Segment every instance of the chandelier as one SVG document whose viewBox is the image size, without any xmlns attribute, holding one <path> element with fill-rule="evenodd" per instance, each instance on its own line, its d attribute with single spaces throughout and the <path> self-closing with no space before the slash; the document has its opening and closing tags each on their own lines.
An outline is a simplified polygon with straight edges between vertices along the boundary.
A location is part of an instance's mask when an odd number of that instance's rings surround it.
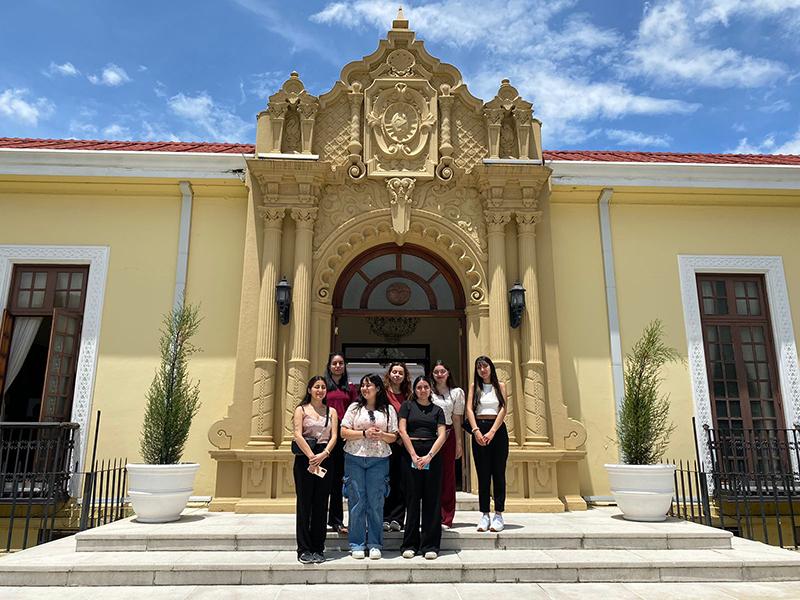
<svg viewBox="0 0 800 600">
<path fill-rule="evenodd" d="M 414 317 L 393 316 L 389 317 L 368 317 L 369 326 L 371 333 L 384 339 L 389 343 L 399 343 L 402 338 L 414 333 L 419 322 L 419 317 Z"/>
</svg>

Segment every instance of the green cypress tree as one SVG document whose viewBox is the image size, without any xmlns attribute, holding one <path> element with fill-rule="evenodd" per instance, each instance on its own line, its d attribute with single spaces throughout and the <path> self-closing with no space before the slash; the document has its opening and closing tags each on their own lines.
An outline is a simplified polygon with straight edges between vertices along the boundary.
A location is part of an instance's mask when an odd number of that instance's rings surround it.
<svg viewBox="0 0 800 600">
<path fill-rule="evenodd" d="M 193 419 L 200 407 L 198 382 L 189 381 L 188 364 L 190 356 L 200 350 L 189 341 L 197 331 L 200 321 L 198 306 L 181 303 L 164 316 L 160 341 L 161 361 L 146 396 L 147 400 L 140 442 L 140 450 L 144 462 L 150 464 L 175 464 L 180 461 Z"/>
<path fill-rule="evenodd" d="M 626 355 L 624 375 L 624 396 L 617 422 L 617 436 L 623 460 L 626 464 L 648 465 L 657 463 L 666 451 L 670 437 L 675 428 L 669 419 L 669 395 L 660 395 L 660 386 L 662 382 L 661 369 L 667 363 L 682 360 L 677 350 L 665 344 L 663 340 L 663 325 L 660 320 L 655 320 L 648 325 L 630 353 Z"/>
</svg>

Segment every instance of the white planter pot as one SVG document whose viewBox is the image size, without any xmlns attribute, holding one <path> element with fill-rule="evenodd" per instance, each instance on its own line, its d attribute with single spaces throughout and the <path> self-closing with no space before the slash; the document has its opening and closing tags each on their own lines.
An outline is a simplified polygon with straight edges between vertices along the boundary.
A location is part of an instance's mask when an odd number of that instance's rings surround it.
<svg viewBox="0 0 800 600">
<path fill-rule="evenodd" d="M 662 464 L 646 465 L 606 464 L 612 494 L 625 519 L 631 520 L 652 522 L 665 520 L 673 499 L 675 465 Z"/>
<path fill-rule="evenodd" d="M 199 468 L 198 463 L 187 463 L 168 465 L 136 464 L 127 464 L 129 498 L 138 521 L 146 523 L 164 523 L 178 520 L 192 493 L 195 476 Z"/>
</svg>

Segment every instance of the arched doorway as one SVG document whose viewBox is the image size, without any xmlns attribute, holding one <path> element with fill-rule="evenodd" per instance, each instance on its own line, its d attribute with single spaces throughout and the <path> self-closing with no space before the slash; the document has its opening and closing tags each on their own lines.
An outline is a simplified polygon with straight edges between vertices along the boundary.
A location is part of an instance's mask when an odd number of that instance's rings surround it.
<svg viewBox="0 0 800 600">
<path fill-rule="evenodd" d="M 333 297 L 333 347 L 344 352 L 350 362 L 378 368 L 395 359 L 412 363 L 416 372 L 428 372 L 431 362 L 441 358 L 451 365 L 454 377 L 460 382 L 464 371 L 464 293 L 457 277 L 443 260 L 426 249 L 412 244 L 398 245 L 391 243 L 372 248 L 355 258 L 338 278 Z"/>
<path fill-rule="evenodd" d="M 357 381 L 364 374 L 377 371 L 383 373 L 388 363 L 396 360 L 408 363 L 412 376 L 429 372 L 432 362 L 441 359 L 449 366 L 457 385 L 466 389 L 465 294 L 457 276 L 441 258 L 419 245 L 390 243 L 374 247 L 356 257 L 342 273 L 337 282 L 333 297 L 332 347 L 345 355 L 351 381 Z"/>
</svg>

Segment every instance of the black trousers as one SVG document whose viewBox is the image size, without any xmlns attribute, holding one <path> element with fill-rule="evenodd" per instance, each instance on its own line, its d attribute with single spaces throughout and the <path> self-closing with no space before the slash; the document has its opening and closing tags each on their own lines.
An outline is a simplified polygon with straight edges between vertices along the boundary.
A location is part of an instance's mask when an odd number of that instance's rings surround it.
<svg viewBox="0 0 800 600">
<path fill-rule="evenodd" d="M 340 434 L 335 445 L 330 457 L 326 460 L 324 466 L 328 469 L 328 473 L 326 477 L 330 477 L 331 486 L 327 522 L 334 529 L 344 525 L 343 514 L 343 507 L 342 484 L 344 469 L 344 441 Z"/>
<path fill-rule="evenodd" d="M 410 461 L 410 457 L 402 444 L 391 443 L 392 455 L 390 456 L 389 467 L 390 491 L 384 502 L 383 521 L 387 522 L 396 521 L 403 527 L 404 523 L 406 510 L 406 495 L 405 491 L 406 485 L 403 464 Z"/>
<path fill-rule="evenodd" d="M 505 508 L 506 488 L 506 465 L 509 453 L 509 440 L 506 426 L 504 423 L 497 431 L 492 441 L 486 446 L 479 445 L 473 436 L 472 445 L 473 457 L 478 479 L 479 497 L 479 508 L 481 512 L 486 513 L 490 512 L 490 490 L 493 494 L 496 512 L 503 512 Z M 478 429 L 484 434 L 490 430 L 495 421 L 488 419 L 477 419 Z"/>
<path fill-rule="evenodd" d="M 440 454 L 435 455 L 429 465 L 429 469 L 412 469 L 410 456 L 405 452 L 405 459 L 403 463 L 406 486 L 406 524 L 401 549 L 423 553 L 430 551 L 439 552 L 441 540 L 441 495 L 442 459 Z M 418 457 L 428 454 L 435 440 L 412 441 Z"/>
<path fill-rule="evenodd" d="M 308 472 L 308 458 L 304 455 L 297 455 L 295 459 L 293 470 L 296 493 L 296 531 L 298 556 L 304 552 L 323 553 L 327 531 L 326 524 L 327 505 L 331 488 L 331 477 L 329 471 L 323 478 Z M 328 468 L 324 463 L 323 468 Z"/>
</svg>

